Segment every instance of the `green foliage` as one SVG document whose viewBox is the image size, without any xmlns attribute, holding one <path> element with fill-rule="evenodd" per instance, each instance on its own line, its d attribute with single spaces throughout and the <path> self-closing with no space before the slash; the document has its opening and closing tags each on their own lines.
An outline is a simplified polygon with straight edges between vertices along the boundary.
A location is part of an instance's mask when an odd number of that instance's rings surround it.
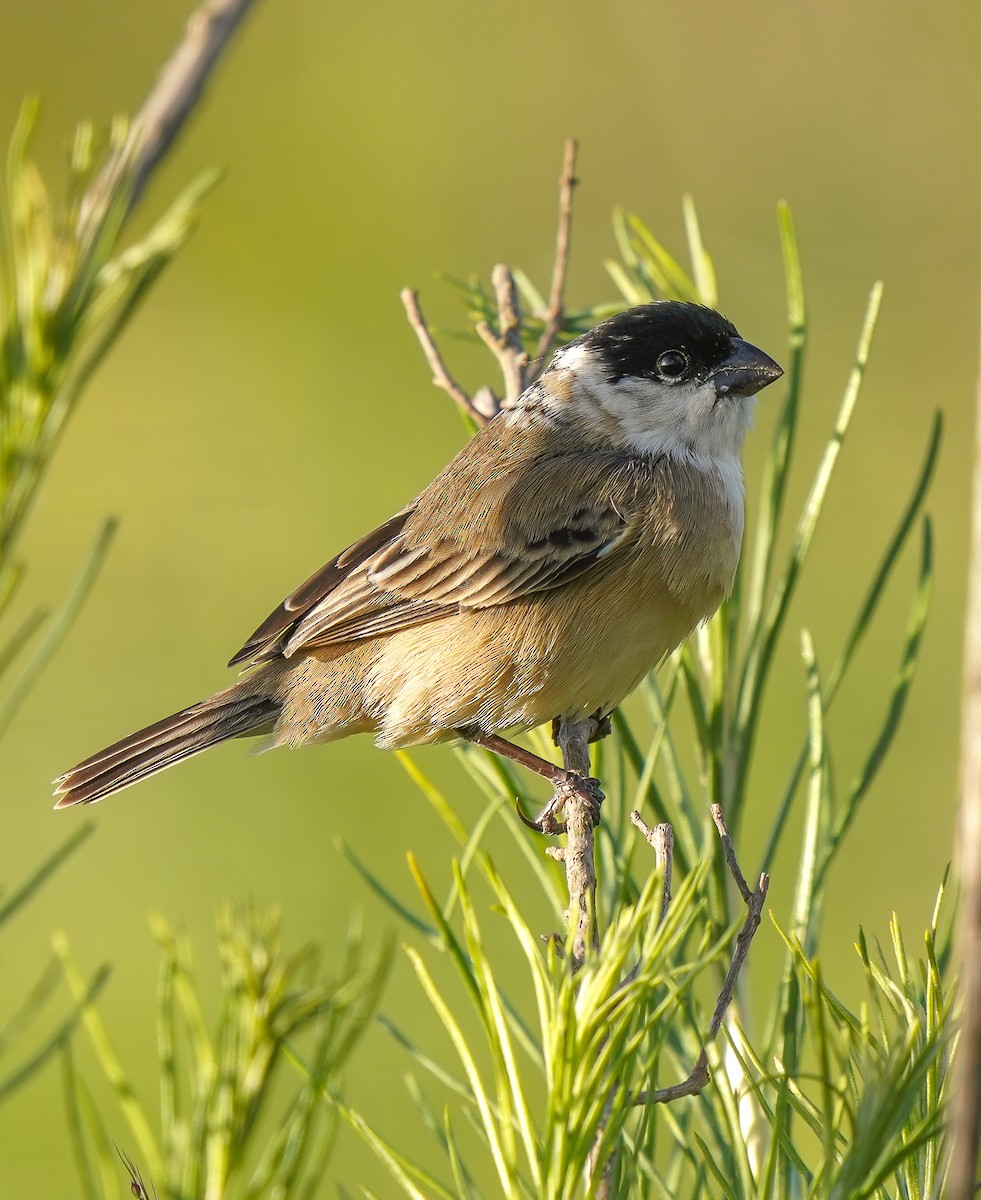
<svg viewBox="0 0 981 1200">
<path fill-rule="evenodd" d="M 943 886 L 925 940 L 925 959 L 910 962 L 896 918 L 891 921 L 892 965 L 878 944 L 873 956 L 862 933 L 857 947 L 869 996 L 857 1012 L 849 1010 L 824 983 L 818 962 L 805 954 L 799 940 L 782 932 L 788 951 L 790 993 L 784 1001 L 784 1019 L 799 1024 L 789 1062 L 774 1056 L 779 1069 L 762 1084 L 767 1073 L 762 1062 L 743 1057 L 741 1066 L 748 1078 L 760 1078 L 753 1092 L 773 1130 L 780 1133 L 791 1111 L 821 1146 L 810 1169 L 791 1149 L 781 1155 L 774 1137 L 762 1172 L 765 1194 L 785 1194 L 793 1188 L 819 1197 L 940 1196 L 943 1176 L 941 1100 L 946 1076 L 951 1011 L 943 980 L 949 969 L 949 937 L 937 938 Z M 808 1045 L 819 1067 L 814 1073 L 801 1070 L 798 1047 Z"/>
<path fill-rule="evenodd" d="M 318 1102 L 322 1091 L 331 1092 L 376 1003 L 391 957 L 386 951 L 366 957 L 357 930 L 349 935 L 344 962 L 335 980 L 323 981 L 312 945 L 288 954 L 283 950 L 276 915 L 247 911 L 223 914 L 217 922 L 222 1000 L 212 1033 L 192 971 L 189 946 L 160 919 L 155 928 L 162 956 L 157 1023 L 160 1072 L 159 1128 L 137 1096 L 62 937 L 56 942 L 68 983 L 83 1011 L 83 1025 L 129 1131 L 126 1154 L 162 1198 L 231 1197 L 275 1197 L 280 1200 L 309 1195 L 323 1171 L 334 1133 L 333 1113 Z M 117 1125 L 100 1111 L 75 1067 L 73 1051 L 64 1045 L 64 1078 L 74 1149 L 86 1200 L 121 1196 L 121 1172 L 108 1129 Z M 295 1074 L 283 1072 L 283 1061 L 303 1053 L 307 1080 L 297 1088 Z"/>
<path fill-rule="evenodd" d="M 101 153 L 91 125 L 80 125 L 71 150 L 66 200 L 55 200 L 27 153 L 37 113 L 36 103 L 25 104 L 9 150 L 4 201 L 0 206 L 0 623 L 5 623 L 24 576 L 24 566 L 16 557 L 18 542 L 52 454 L 84 388 L 115 343 L 156 278 L 186 240 L 194 226 L 199 199 L 215 180 L 210 173 L 185 190 L 139 242 L 125 248 L 120 245 L 130 205 L 133 162 L 124 155 L 126 124 L 118 121 Z M 61 641 L 90 588 L 109 548 L 115 524 L 107 522 L 94 544 L 73 591 L 16 678 L 8 684 L 13 665 L 45 622 L 45 612 L 36 609 L 0 639 L 0 736 L 5 731 L 36 678 Z"/>
<path fill-rule="evenodd" d="M 881 287 L 873 288 L 838 417 L 788 540 L 788 487 L 803 387 L 807 324 L 800 264 L 789 211 L 781 207 L 779 225 L 787 283 L 789 340 L 785 397 L 767 458 L 761 504 L 731 599 L 640 691 L 646 712 L 614 715 L 615 736 L 594 748 L 594 769 L 608 794 L 597 842 L 602 948 L 573 975 L 550 937 L 543 946 L 528 924 L 529 897 L 517 902 L 480 846 L 491 818 L 503 813 L 558 924 L 567 898 L 561 869 L 544 860 L 512 813 L 513 797 L 532 807 L 525 780 L 496 758 L 466 747 L 460 757 L 488 800 L 487 816 L 468 832 L 450 802 L 405 754 L 401 760 L 462 847 L 451 890 L 442 902 L 414 865 L 426 913 L 409 912 L 347 851 L 353 863 L 424 943 L 407 951 L 424 993 L 443 1025 L 458 1065 L 452 1068 L 421 1049 L 390 1019 L 384 1024 L 415 1063 L 408 1090 L 446 1165 L 442 1177 L 380 1137 L 361 1113 L 343 1110 L 407 1195 L 418 1197 L 718 1196 L 727 1197 L 938 1197 L 943 1179 L 942 1103 L 949 1055 L 948 938 L 938 931 L 939 901 L 920 961 L 910 961 L 894 921 L 892 963 L 859 942 L 868 999 L 852 1010 L 829 989 L 820 969 L 821 919 L 831 867 L 896 735 L 920 651 L 932 575 L 930 525 L 921 510 L 939 452 L 940 418 L 934 418 L 923 461 L 892 536 L 875 566 L 829 673 L 820 672 L 812 637 L 801 630 L 807 730 L 773 817 L 761 866 L 770 871 L 794 809 L 803 807 L 803 834 L 791 876 L 798 880 L 782 966 L 771 980 L 744 971 L 719 1044 L 707 1046 L 712 1079 L 700 1096 L 650 1104 L 655 1090 L 687 1080 L 703 1049 L 738 923 L 725 865 L 707 811 L 719 803 L 734 835 L 740 828 L 760 749 L 767 692 L 824 503 L 858 399 L 881 299 Z M 881 720 L 869 719 L 864 752 L 845 786 L 834 769 L 827 718 L 902 556 L 917 531 L 921 546 L 907 629 Z M 608 265 L 626 304 L 667 297 L 716 303 L 715 274 L 690 200 L 685 204 L 690 274 L 634 215 L 614 217 L 620 260 Z M 660 924 L 661 882 L 628 820 L 634 808 L 672 825 L 683 882 Z M 504 955 L 481 914 L 483 895 L 502 913 L 518 950 L 529 1001 L 503 989 Z M 541 327 L 542 297 L 522 275 L 515 277 L 530 312 L 521 335 L 530 346 Z M 476 281 L 465 288 L 472 318 L 494 322 L 491 295 Z M 569 338 L 619 305 L 607 305 L 566 318 L 561 337 Z M 447 983 L 439 959 L 447 957 L 462 988 Z M 429 1095 L 434 1086 L 450 1098 L 440 1113 Z M 551 751 L 541 731 L 531 737 L 540 753 Z M 769 1004 L 763 1035 L 749 1032 Z"/>
<path fill-rule="evenodd" d="M 931 583 L 931 528 L 921 512 L 940 446 L 940 418 L 934 421 L 921 468 L 829 670 L 822 672 L 812 636 L 801 630 L 806 730 L 774 814 L 760 866 L 773 867 L 795 809 L 803 809 L 803 833 L 793 872 L 798 884 L 777 975 L 769 981 L 745 970 L 719 1045 L 705 1043 L 740 919 L 707 808 L 718 803 L 738 835 L 758 760 L 767 695 L 822 509 L 859 396 L 881 298 L 874 288 L 838 416 L 801 510 L 790 527 L 789 484 L 803 387 L 807 324 L 800 265 L 789 212 L 780 210 L 789 313 L 786 394 L 767 458 L 760 507 L 731 599 L 640 691 L 640 711 L 615 715 L 615 737 L 595 747 L 594 764 L 608 794 L 598 845 L 600 948 L 573 974 L 554 935 L 542 942 L 527 914 L 542 899 L 560 929 L 566 900 L 561 868 L 544 858 L 511 811 L 513 797 L 533 806 L 526 782 L 502 762 L 472 748 L 459 751 L 488 808 L 471 830 L 407 755 L 401 759 L 461 846 L 450 891 L 441 900 L 413 861 L 423 911 L 413 913 L 349 853 L 369 885 L 390 902 L 421 944 L 407 950 L 420 987 L 447 1034 L 456 1065 L 434 1059 L 389 1018 L 382 1022 L 414 1065 L 407 1087 L 444 1166 L 440 1175 L 387 1142 L 338 1096 L 340 1073 L 378 998 L 388 956 L 367 959 L 355 934 L 337 980 L 322 982 L 309 949 L 285 955 L 273 918 L 226 914 L 219 927 L 223 1003 L 210 1029 L 183 940 L 160 922 L 160 1123 L 139 1101 L 94 1004 L 106 967 L 85 981 L 60 938 L 56 945 L 74 1005 L 46 1036 L 34 1032 L 59 975 L 54 964 L 0 1030 L 0 1101 L 60 1050 L 74 1151 L 86 1200 L 121 1195 L 124 1163 L 140 1191 L 172 1198 L 312 1195 L 321 1177 L 339 1113 L 358 1131 L 410 1197 L 610 1197 L 652 1193 L 681 1197 L 935 1197 L 943 1186 L 942 1108 L 949 1056 L 948 941 L 934 912 L 922 959 L 910 960 L 894 922 L 891 959 L 860 937 L 859 959 L 868 997 L 850 1007 L 829 988 L 820 967 L 822 915 L 832 865 L 895 737 L 918 660 Z M 188 236 L 209 177 L 192 186 L 137 245 L 119 248 L 131 201 L 131 169 L 120 124 L 101 155 L 89 126 L 80 129 L 71 153 L 67 202 L 54 202 L 26 154 L 35 110 L 28 106 L 12 143 L 0 232 L 0 623 L 7 623 L 25 570 L 16 558 L 19 539 L 52 454 L 84 387 L 156 277 Z M 827 718 L 909 543 L 918 531 L 922 548 L 896 675 L 850 777 L 835 770 Z M 563 315 L 560 342 L 621 307 L 664 296 L 717 303 L 716 278 L 691 201 L 685 201 L 689 270 L 682 266 L 635 215 L 615 214 L 619 259 L 607 265 L 622 299 Z M 13 667 L 46 618 L 35 611 L 0 638 L 0 736 L 62 638 L 98 572 L 113 533 L 106 524 L 72 593 L 14 678 Z M 117 1100 L 129 1144 L 115 1153 L 106 1120 L 77 1069 L 71 1034 L 80 1021 Z M 634 808 L 672 825 L 682 883 L 665 911 L 662 879 L 629 824 Z M 500 819 L 514 836 L 538 894 L 504 883 L 481 845 L 491 821 Z M 528 276 L 514 275 L 526 314 L 519 335 L 531 354 L 547 325 L 547 302 Z M 83 829 L 0 904 L 2 927 L 85 835 Z M 688 1079 L 705 1048 L 713 1078 L 700 1095 L 676 1099 L 656 1092 Z M 477 279 L 461 286 L 473 321 L 497 322 L 492 293 Z M 509 955 L 519 963 L 524 993 L 500 983 L 513 977 Z M 302 1082 L 289 1088 L 283 1059 L 296 1065 Z M 488 900 L 498 912 L 493 929 L 482 911 Z M 762 1034 L 751 1032 L 772 997 Z M 10 1049 L 30 1034 L 33 1050 Z"/>
<path fill-rule="evenodd" d="M 183 194 L 143 240 L 124 250 L 118 246 L 130 205 L 130 166 L 121 155 L 126 129 L 118 123 L 103 154 L 98 154 L 90 125 L 78 129 L 70 158 L 67 200 L 61 204 L 52 197 L 27 153 L 38 105 L 25 104 L 9 150 L 5 190 L 0 208 L 0 739 L 6 732 L 39 675 L 60 644 L 89 593 L 110 546 L 116 523 L 105 522 L 73 587 L 52 620 L 38 607 L 15 623 L 10 615 L 26 569 L 16 556 L 19 538 L 63 429 L 85 385 L 121 333 L 147 289 L 187 237 L 193 225 L 197 201 L 211 178 L 203 179 Z M 0 1060 L 37 1024 L 59 978 L 54 962 L 0 1030 Z M 66 1041 L 80 1013 L 78 1006 L 15 1068 L 0 1080 L 0 1100 L 32 1076 Z M 92 830 L 85 825 L 64 844 L 0 905 L 0 929 Z M 92 1002 L 108 975 L 104 966 L 80 989 L 77 1006 Z M 35 646 L 18 671 L 14 670 L 33 640 Z"/>
<path fill-rule="evenodd" d="M 320 1089 L 331 1088 L 373 1008 L 387 968 L 387 953 L 365 958 L 357 934 L 350 935 L 345 962 L 334 982 L 322 982 L 311 947 L 286 956 L 274 917 L 226 914 L 218 924 L 224 1000 L 214 1036 L 207 1030 L 185 943 L 160 922 L 157 930 L 163 957 L 159 1014 L 161 1134 L 137 1098 L 94 1004 L 110 970 L 105 965 L 84 980 L 62 937 L 56 938 L 57 959 L 0 1029 L 0 1102 L 61 1052 L 72 1142 L 85 1198 L 120 1196 L 125 1166 L 136 1196 L 307 1196 L 323 1171 L 332 1140 L 332 1118 L 319 1102 Z M 117 122 L 100 152 L 90 125 L 80 127 L 72 149 L 66 202 L 55 201 L 26 153 L 37 109 L 29 103 L 24 109 L 9 154 L 5 201 L 0 207 L 0 623 L 7 621 L 26 570 L 16 556 L 19 539 L 63 429 L 89 379 L 115 343 L 153 282 L 185 241 L 194 226 L 199 199 L 215 180 L 210 172 L 186 190 L 138 243 L 121 246 L 141 143 L 127 140 L 125 122 Z M 0 737 L 6 731 L 41 671 L 65 636 L 97 576 L 115 531 L 111 520 L 101 531 L 71 592 L 15 676 L 13 669 L 47 619 L 43 610 L 33 611 L 0 640 Z M 115 1149 L 91 1093 L 76 1069 L 71 1034 L 83 1023 L 133 1138 L 133 1156 Z M 0 896 L 0 929 L 93 830 L 85 825 L 8 896 Z M 294 1042 L 310 1051 L 310 1083 L 273 1098 L 285 1057 L 295 1054 Z M 50 1032 L 35 1034 L 63 972 L 70 985 L 74 1004 Z M 138 1159 L 151 1182 L 144 1186 Z"/>
<path fill-rule="evenodd" d="M 53 1030 L 44 1035 L 35 1035 L 35 1031 L 45 1020 L 45 1009 L 59 982 L 58 963 L 53 960 L 18 1007 L 0 1023 L 0 1103 L 5 1102 L 18 1087 L 29 1080 L 67 1041 L 81 1014 L 83 1006 L 97 996 L 108 977 L 109 969 L 105 965 L 99 968 L 87 982 L 81 984 L 81 997 L 67 1016 L 62 1018 Z M 0 891 L 0 932 L 15 917 L 60 866 L 92 833 L 92 825 L 83 825 L 16 887 L 7 893 Z M 20 1045 L 29 1038 L 34 1041 L 40 1037 L 39 1044 L 29 1051 L 20 1052 Z M 19 1057 L 16 1067 L 8 1067 L 8 1060 Z"/>
<path fill-rule="evenodd" d="M 673 1032 L 667 1020 L 698 975 L 719 956 L 719 945 L 706 945 L 706 921 L 697 875 L 689 876 L 666 919 L 660 923 L 661 877 L 651 874 L 634 904 L 622 906 L 604 940 L 602 954 L 589 956 L 578 975 L 571 974 L 554 938 L 544 947 L 486 858 L 481 856 L 481 869 L 516 938 L 536 996 L 534 1028 L 523 1024 L 499 983 L 469 885 L 458 867 L 453 895 L 461 910 L 463 936 L 455 934 L 443 909 L 416 869 L 417 881 L 442 944 L 452 958 L 490 1050 L 489 1067 L 479 1066 L 481 1055 L 468 1041 L 459 1005 L 440 990 L 419 952 L 407 951 L 423 989 L 449 1033 L 463 1073 L 461 1078 L 433 1070 L 433 1065 L 393 1024 L 389 1027 L 423 1067 L 452 1088 L 491 1157 L 502 1196 L 558 1197 L 576 1195 L 584 1165 L 595 1152 L 603 1161 L 624 1136 L 635 1110 L 621 1098 L 635 1094 L 639 1080 L 647 1080 Z M 387 1146 L 386 1157 L 409 1194 L 449 1196 L 480 1194 L 471 1171 L 465 1166 L 449 1109 L 438 1122 L 427 1104 L 423 1114 L 451 1159 L 453 1187 L 442 1185 Z M 379 1148 L 381 1144 L 358 1117 L 346 1114 Z M 421 1089 L 412 1085 L 418 1103 L 426 1105 Z M 545 1104 L 531 1104 L 545 1086 Z"/>
<path fill-rule="evenodd" d="M 737 1019 L 726 1028 L 726 1046 L 709 1050 L 713 1081 L 701 1096 L 653 1106 L 630 1103 L 643 1091 L 670 1085 L 687 1076 L 703 1045 L 713 968 L 724 967 L 731 934 L 712 921 L 704 867 L 688 875 L 660 925 L 661 876 L 652 872 L 631 904 L 621 904 L 599 952 L 573 977 L 551 938 L 544 947 L 485 855 L 476 862 L 516 940 L 535 996 L 532 1020 L 497 980 L 509 967 L 483 927 L 472 885 L 457 868 L 452 893 L 442 906 L 414 867 L 439 946 L 449 956 L 462 987 L 439 986 L 423 953 L 407 950 L 422 989 L 446 1030 L 458 1066 L 434 1060 L 389 1018 L 382 1022 L 416 1064 L 406 1081 L 420 1118 L 445 1156 L 449 1178 L 440 1177 L 378 1136 L 362 1115 L 340 1105 L 343 1115 L 377 1153 L 407 1196 L 420 1197 L 566 1197 L 603 1195 L 884 1197 L 939 1196 L 942 1179 L 941 1105 L 947 1072 L 949 1005 L 944 983 L 949 947 L 944 937 L 938 949 L 939 897 L 922 961 L 910 962 L 895 920 L 892 927 L 894 965 L 861 938 L 859 950 L 868 996 L 853 1012 L 825 984 L 818 965 L 785 933 L 787 993 L 774 1009 L 783 1017 L 782 1053 L 757 1054 Z M 614 1175 L 606 1194 L 590 1164 L 607 1162 L 615 1148 Z M 450 1098 L 441 1111 L 432 1103 L 420 1074 Z M 462 932 L 454 931 L 444 912 L 459 907 Z"/>
</svg>

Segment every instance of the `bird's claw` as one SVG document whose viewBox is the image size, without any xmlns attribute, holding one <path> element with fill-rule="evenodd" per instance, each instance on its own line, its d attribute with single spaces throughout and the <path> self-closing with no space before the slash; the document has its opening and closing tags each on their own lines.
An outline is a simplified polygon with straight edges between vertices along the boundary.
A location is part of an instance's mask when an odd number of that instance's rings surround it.
<svg viewBox="0 0 981 1200">
<path fill-rule="evenodd" d="M 522 811 L 519 800 L 515 801 L 516 812 L 523 824 L 530 829 L 547 836 L 554 836 L 564 833 L 566 829 L 565 822 L 555 819 L 555 813 L 559 811 L 565 802 L 566 797 L 561 796 L 557 790 L 552 798 L 535 819 L 530 818 Z"/>
<path fill-rule="evenodd" d="M 585 802 L 594 828 L 599 824 L 601 806 L 605 797 L 596 778 L 576 775 L 570 772 L 567 778 L 557 783 L 553 795 L 535 819 L 528 818 L 521 809 L 520 805 L 516 800 L 516 808 L 519 818 L 527 827 L 547 836 L 555 836 L 566 832 L 567 823 L 556 818 L 570 799 L 577 797 Z"/>
<path fill-rule="evenodd" d="M 584 803 L 594 829 L 600 822 L 601 807 L 605 797 L 597 778 L 585 776 L 571 775 L 557 790 L 557 793 L 564 788 L 567 792 L 567 796 L 563 800 L 563 804 L 569 795 L 577 797 Z"/>
</svg>

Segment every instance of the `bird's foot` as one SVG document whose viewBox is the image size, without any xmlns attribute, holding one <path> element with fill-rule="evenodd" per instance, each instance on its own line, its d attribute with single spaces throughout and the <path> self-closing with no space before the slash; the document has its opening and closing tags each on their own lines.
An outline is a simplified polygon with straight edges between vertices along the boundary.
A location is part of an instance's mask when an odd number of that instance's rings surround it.
<svg viewBox="0 0 981 1200">
<path fill-rule="evenodd" d="M 613 733 L 609 714 L 605 716 L 600 708 L 589 716 L 590 727 L 586 739 L 588 745 L 599 741 Z M 551 731 L 553 745 L 560 746 L 559 733 L 561 718 L 557 717 L 552 720 Z"/>
<path fill-rule="evenodd" d="M 571 800 L 578 799 L 584 803 L 594 829 L 599 823 L 602 802 L 605 798 L 598 779 L 568 772 L 565 778 L 557 782 L 552 796 L 534 821 L 522 812 L 520 805 L 516 805 L 519 817 L 527 827 L 547 836 L 554 836 L 566 832 L 566 823 L 558 818 L 566 804 Z"/>
<path fill-rule="evenodd" d="M 612 731 L 612 727 L 610 715 L 605 715 L 598 709 L 591 717 L 592 726 L 590 734 L 587 740 L 589 744 L 597 742 L 611 735 Z"/>
</svg>

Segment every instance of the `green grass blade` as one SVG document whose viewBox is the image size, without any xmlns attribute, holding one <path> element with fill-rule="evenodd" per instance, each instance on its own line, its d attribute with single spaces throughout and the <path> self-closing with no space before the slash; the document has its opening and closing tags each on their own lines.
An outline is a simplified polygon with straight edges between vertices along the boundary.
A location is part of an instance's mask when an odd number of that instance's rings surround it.
<svg viewBox="0 0 981 1200">
<path fill-rule="evenodd" d="M 51 623 L 45 636 L 30 658 L 0 706 L 0 737 L 2 737 L 43 670 L 61 644 L 85 602 L 103 566 L 118 524 L 114 519 L 109 519 L 104 524 L 64 605 Z"/>
<path fill-rule="evenodd" d="M 652 297 L 649 288 L 642 285 L 616 260 L 609 259 L 604 261 L 604 266 L 611 278 L 615 286 L 629 306 L 636 306 L 650 301 Z"/>
<path fill-rule="evenodd" d="M 693 281 L 642 220 L 634 214 L 628 214 L 627 223 L 639 268 L 652 282 L 656 291 L 663 297 L 689 301 L 697 300 L 697 290 Z"/>
<path fill-rule="evenodd" d="M 465 1102 L 471 1102 L 473 1098 L 472 1093 L 467 1085 L 426 1053 L 386 1016 L 379 1014 L 376 1018 L 377 1022 L 414 1058 L 417 1063 L 441 1084 Z"/>
<path fill-rule="evenodd" d="M 214 1048 L 190 969 L 190 953 L 185 939 L 178 937 L 161 917 L 157 916 L 151 919 L 151 929 L 164 955 L 174 963 L 173 992 L 181 1013 L 194 1061 L 195 1073 L 202 1077 L 212 1077 L 216 1072 L 217 1066 Z"/>
<path fill-rule="evenodd" d="M 807 318 L 799 252 L 789 207 L 782 203 L 778 209 L 778 222 L 787 293 L 789 356 L 786 366 L 786 397 L 764 467 L 759 515 L 752 553 L 751 581 L 745 595 L 746 627 L 754 642 L 762 632 L 763 611 L 773 572 L 781 517 L 785 509 L 786 492 L 793 455 L 803 382 L 807 332 Z"/>
<path fill-rule="evenodd" d="M 857 778 L 850 787 L 848 795 L 834 826 L 825 860 L 820 869 L 819 882 L 826 871 L 857 813 L 859 807 L 882 765 L 900 725 L 919 658 L 932 589 L 932 536 L 929 518 L 923 518 L 923 543 L 918 584 L 908 625 L 899 670 L 897 674 L 884 723 Z"/>
<path fill-rule="evenodd" d="M 694 282 L 700 303 L 713 308 L 718 307 L 717 281 L 712 260 L 705 249 L 694 199 L 689 193 L 683 197 L 683 215 Z"/>
<path fill-rule="evenodd" d="M 87 984 L 78 976 L 77 981 L 76 1002 L 69 1014 L 56 1029 L 32 1055 L 16 1069 L 0 1081 L 0 1101 L 4 1100 L 37 1073 L 62 1046 L 80 1019 L 85 1019 L 87 1012 L 111 974 L 111 968 L 104 964 Z"/>
<path fill-rule="evenodd" d="M 454 1193 L 448 1189 L 427 1172 L 401 1155 L 375 1132 L 359 1114 L 338 1102 L 337 1107 L 341 1116 L 362 1138 L 388 1170 L 407 1196 L 414 1200 L 431 1200 L 436 1197 L 440 1200 L 458 1200 Z M 420 1187 L 428 1188 L 428 1192 L 422 1191 Z"/>
<path fill-rule="evenodd" d="M 42 608 L 38 608 L 27 615 L 10 636 L 5 645 L 0 646 L 0 678 L 4 675 L 18 656 L 27 646 L 33 636 L 43 624 L 47 617 L 47 611 Z"/>
<path fill-rule="evenodd" d="M 479 1193 L 474 1187 L 472 1178 L 463 1163 L 456 1142 L 448 1107 L 444 1112 L 444 1133 L 446 1150 L 449 1158 L 458 1197 L 462 1200 L 479 1200 Z"/>
<path fill-rule="evenodd" d="M 703 1156 L 703 1162 L 714 1179 L 719 1189 L 720 1194 L 728 1200 L 747 1200 L 747 1198 L 736 1191 L 729 1177 L 716 1161 L 710 1149 L 701 1136 L 696 1133 L 695 1140 Z"/>
<path fill-rule="evenodd" d="M 557 916 L 561 919 L 565 904 L 562 893 L 562 874 L 551 861 L 543 857 L 529 836 L 526 828 L 511 809 L 517 800 L 524 810 L 534 809 L 534 802 L 529 792 L 518 782 L 498 756 L 477 747 L 458 748 L 457 755 L 470 776 L 474 778 L 495 807 L 499 806 L 508 810 L 507 828 Z"/>
<path fill-rule="evenodd" d="M 88 1138 L 99 1179 L 99 1200 L 122 1200 L 122 1189 L 120 1160 L 92 1094 L 80 1077 L 76 1077 L 76 1087 L 79 1103 L 79 1110 Z"/>
<path fill-rule="evenodd" d="M 459 873 L 462 880 L 466 880 L 473 861 L 479 850 L 485 833 L 490 823 L 505 803 L 501 797 L 496 803 L 492 803 L 486 807 L 474 826 L 467 841 L 459 862 Z M 459 898 L 459 889 L 455 876 L 451 891 L 443 910 L 445 918 L 449 920 Z"/>
<path fill-rule="evenodd" d="M 163 1178 L 163 1162 L 145 1110 L 137 1099 L 131 1084 L 113 1047 L 104 1024 L 94 1007 L 94 993 L 85 984 L 70 951 L 65 934 L 58 933 L 53 938 L 55 950 L 62 964 L 66 979 L 79 1007 L 81 1018 L 93 1047 L 109 1082 L 115 1091 L 122 1110 L 138 1144 L 141 1158 L 146 1162 L 150 1176 Z"/>
<path fill-rule="evenodd" d="M 490 1100 L 468 1040 L 421 958 L 410 948 L 406 948 L 409 958 L 426 995 L 449 1036 L 466 1075 L 488 1144 L 504 1196 L 512 1195 L 515 1181 L 514 1163 L 508 1159 L 502 1138 L 504 1122 L 500 1121 Z"/>
<path fill-rule="evenodd" d="M 394 751 L 395 757 L 414 784 L 430 803 L 459 844 L 463 845 L 467 842 L 468 831 L 456 814 L 440 789 L 436 787 L 418 766 L 407 751 Z"/>
<path fill-rule="evenodd" d="M 771 662 L 794 593 L 810 548 L 824 502 L 857 402 L 868 361 L 883 289 L 877 284 L 872 290 L 854 363 L 839 411 L 832 437 L 826 447 L 799 520 L 788 564 L 768 611 L 748 652 L 740 683 L 736 721 L 741 751 L 740 769 L 736 781 L 729 819 L 730 829 L 738 821 L 744 801 L 748 764 L 757 732 L 763 697 L 769 679 Z"/>
<path fill-rule="evenodd" d="M 61 1043 L 62 1081 L 69 1138 L 78 1177 L 81 1185 L 83 1200 L 100 1200 L 95 1178 L 89 1158 L 82 1121 L 79 1097 L 79 1082 L 75 1071 L 70 1039 L 66 1039 Z"/>
<path fill-rule="evenodd" d="M 52 960 L 21 1002 L 0 1029 L 0 1059 L 6 1053 L 39 1014 L 61 980 L 61 972 L 57 960 Z"/>
<path fill-rule="evenodd" d="M 506 1121 L 502 1123 L 502 1131 L 509 1131 L 512 1124 L 516 1124 L 521 1137 L 535 1187 L 540 1189 L 541 1179 L 538 1168 L 537 1138 L 515 1057 L 504 1006 L 491 964 L 484 949 L 475 913 L 458 865 L 454 865 L 454 872 L 467 934 L 467 943 L 483 1010 L 485 1027 L 495 1061 L 495 1068 L 498 1075 L 498 1106 L 507 1104 Z M 509 1157 L 513 1160 L 514 1148 L 508 1147 Z"/>
<path fill-rule="evenodd" d="M 800 942 L 805 956 L 810 957 L 813 953 L 820 904 L 816 887 L 822 846 L 822 832 L 826 824 L 825 805 L 825 779 L 826 757 L 820 681 L 811 636 L 803 630 L 801 640 L 807 680 L 809 744 L 809 772 L 808 795 L 802 846 L 797 871 L 797 884 L 789 932 Z"/>
<path fill-rule="evenodd" d="M 0 928 L 13 917 L 19 910 L 81 845 L 94 831 L 94 826 L 91 822 L 82 825 L 45 859 L 32 873 L 28 878 L 0 901 Z"/>
<path fill-rule="evenodd" d="M 163 1156 L 168 1165 L 174 1158 L 177 1151 L 176 1139 L 183 1120 L 180 1091 L 178 1086 L 175 1033 L 175 1010 L 174 987 L 177 965 L 174 943 L 170 941 L 161 944 L 161 959 L 157 1008 L 157 1038 L 160 1091 L 160 1124 L 164 1139 Z"/>
<path fill-rule="evenodd" d="M 926 451 L 909 500 L 874 574 L 868 590 L 838 658 L 828 675 L 823 698 L 824 710 L 828 712 L 857 650 L 873 623 L 874 617 L 899 558 L 913 531 L 935 471 L 942 435 L 942 417 L 938 412 L 934 417 Z M 805 745 L 791 774 L 776 816 L 772 824 L 761 862 L 761 870 L 769 871 L 779 845 L 807 759 L 807 750 Z"/>
<path fill-rule="evenodd" d="M 855 652 L 869 628 L 892 572 L 915 527 L 937 464 L 943 431 L 942 413 L 938 412 L 934 415 L 922 464 L 909 499 L 894 533 L 878 566 L 868 593 L 865 597 L 838 659 L 828 677 L 825 696 L 825 709 L 834 696 L 851 662 Z"/>
<path fill-rule="evenodd" d="M 417 916 L 388 889 L 377 876 L 373 874 L 342 838 L 335 837 L 334 844 L 343 857 L 351 864 L 368 887 L 405 923 L 433 941 L 439 940 L 437 930 Z"/>
</svg>

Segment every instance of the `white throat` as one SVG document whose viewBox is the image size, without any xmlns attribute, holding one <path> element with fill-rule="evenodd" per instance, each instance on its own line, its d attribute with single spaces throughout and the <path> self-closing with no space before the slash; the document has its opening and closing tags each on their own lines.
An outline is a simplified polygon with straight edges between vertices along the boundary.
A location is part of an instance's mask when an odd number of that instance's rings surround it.
<svg viewBox="0 0 981 1200">
<path fill-rule="evenodd" d="M 585 421 L 596 421 L 611 440 L 617 441 L 635 453 L 654 456 L 681 456 L 692 459 L 738 460 L 745 436 L 752 423 L 755 398 L 718 399 L 713 381 L 666 385 L 655 380 L 625 378 L 611 384 L 594 355 L 575 344 L 557 354 L 555 365 L 563 375 L 567 371 L 574 377 L 569 386 L 556 389 L 566 397 L 553 411 L 579 409 Z"/>
</svg>

